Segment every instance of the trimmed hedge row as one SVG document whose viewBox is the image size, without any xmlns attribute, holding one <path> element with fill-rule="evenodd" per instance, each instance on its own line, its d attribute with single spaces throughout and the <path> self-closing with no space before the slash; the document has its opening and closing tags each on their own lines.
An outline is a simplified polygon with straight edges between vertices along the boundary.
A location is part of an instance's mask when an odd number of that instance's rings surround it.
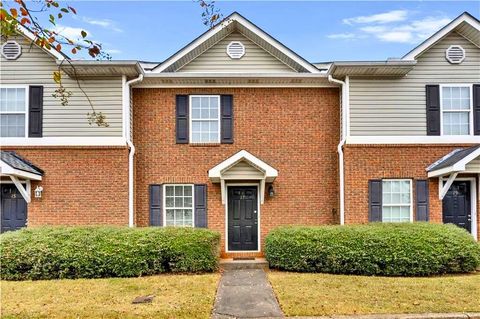
<svg viewBox="0 0 480 319">
<path fill-rule="evenodd" d="M 463 273 L 475 271 L 480 264 L 480 245 L 464 230 L 453 225 L 446 225 L 426 223 L 375 223 L 366 225 L 305 227 L 282 227 L 274 230 L 266 236 L 265 247 L 266 257 L 271 267 L 290 271 L 309 272 L 320 272 L 338 274 L 348 274 L 394 276 L 424 276 L 449 273 Z"/>
<path fill-rule="evenodd" d="M 214 271 L 217 267 L 219 252 L 220 234 L 204 229 L 182 228 L 132 228 L 110 227 L 47 227 L 27 229 L 2 234 L 0 238 L 0 278 L 8 280 L 27 280 L 71 278 L 131 277 L 170 272 L 203 272 Z"/>
</svg>

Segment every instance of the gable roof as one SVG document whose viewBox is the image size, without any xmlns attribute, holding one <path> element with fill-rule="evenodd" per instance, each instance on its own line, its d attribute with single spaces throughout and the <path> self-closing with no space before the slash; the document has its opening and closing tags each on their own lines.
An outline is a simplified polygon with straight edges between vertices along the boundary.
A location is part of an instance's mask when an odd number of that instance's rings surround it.
<svg viewBox="0 0 480 319">
<path fill-rule="evenodd" d="M 12 151 L 0 151 L 0 160 L 12 168 L 15 169 L 34 174 L 42 176 L 45 172 L 27 160 Z"/>
<path fill-rule="evenodd" d="M 440 159 L 431 165 L 426 169 L 428 173 L 429 177 L 465 170 L 465 165 L 480 156 L 480 145 L 476 145 L 468 148 L 460 149 L 456 149 L 451 152 Z"/>
<path fill-rule="evenodd" d="M 33 45 L 35 45 L 47 53 L 52 57 L 58 60 L 70 59 L 67 55 L 62 52 L 57 51 L 55 48 L 51 47 L 49 48 L 45 47 L 41 47 L 35 44 Z M 27 28 L 19 24 L 17 26 L 17 30 L 19 34 L 30 40 L 33 44 L 37 38 L 34 33 Z"/>
<path fill-rule="evenodd" d="M 215 182 L 219 182 L 222 177 L 222 174 L 233 166 L 237 164 L 242 161 L 244 161 L 261 171 L 265 174 L 265 178 L 268 182 L 272 182 L 278 175 L 278 171 L 274 168 L 260 159 L 245 150 L 241 150 L 220 163 L 208 171 L 208 175 L 210 179 Z"/>
<path fill-rule="evenodd" d="M 315 73 L 321 72 L 317 68 L 300 56 L 288 48 L 238 13 L 234 12 L 213 28 L 204 33 L 174 54 L 156 67 L 152 69 L 152 73 L 169 72 L 174 72 L 182 67 L 207 50 L 226 36 L 234 31 L 238 31 L 278 59 L 298 72 Z"/>
<path fill-rule="evenodd" d="M 413 60 L 426 51 L 431 47 L 441 40 L 446 36 L 453 31 L 455 31 L 464 37 L 478 47 L 480 47 L 480 21 L 476 18 L 467 12 L 464 12 L 426 40 L 405 55 L 401 60 Z"/>
</svg>

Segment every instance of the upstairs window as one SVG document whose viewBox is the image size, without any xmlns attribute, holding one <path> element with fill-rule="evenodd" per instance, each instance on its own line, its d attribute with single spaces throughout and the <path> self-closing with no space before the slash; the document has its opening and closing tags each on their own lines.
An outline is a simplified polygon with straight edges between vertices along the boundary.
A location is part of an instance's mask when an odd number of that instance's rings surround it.
<svg viewBox="0 0 480 319">
<path fill-rule="evenodd" d="M 213 96 L 202 95 L 200 96 L 190 96 L 190 143 L 220 143 L 220 96 L 217 95 Z"/>
<path fill-rule="evenodd" d="M 7 87 L 9 88 L 2 87 L 0 90 L 0 137 L 26 137 L 27 123 L 26 125 L 27 117 L 27 90 L 23 87 Z"/>
<path fill-rule="evenodd" d="M 397 180 L 382 180 L 382 222 L 407 222 L 412 220 L 412 191 L 411 180 Z"/>
<path fill-rule="evenodd" d="M 441 88 L 441 101 L 442 119 L 441 117 L 442 125 L 442 135 L 468 135 L 472 134 L 472 101 L 471 86 L 467 85 L 443 85 Z"/>
</svg>

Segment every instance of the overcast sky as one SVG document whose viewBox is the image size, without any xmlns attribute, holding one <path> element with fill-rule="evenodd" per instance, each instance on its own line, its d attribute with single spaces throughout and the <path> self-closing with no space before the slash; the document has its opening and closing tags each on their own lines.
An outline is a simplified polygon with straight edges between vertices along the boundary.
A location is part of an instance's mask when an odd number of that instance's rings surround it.
<svg viewBox="0 0 480 319">
<path fill-rule="evenodd" d="M 288 47 L 311 62 L 317 62 L 337 60 L 382 60 L 392 57 L 400 57 L 465 10 L 478 18 L 480 14 L 480 1 L 368 1 L 364 2 L 334 1 L 217 1 L 216 6 L 225 17 L 235 10 Z M 202 24 L 201 17 L 202 10 L 197 3 L 188 0 L 171 2 L 159 1 L 70 1 L 69 4 L 76 8 L 78 13 L 76 18 L 65 18 L 57 28 L 70 36 L 76 37 L 82 28 L 88 32 L 91 38 L 103 44 L 105 50 L 115 59 L 128 59 L 154 61 L 163 61 L 208 29 Z"/>
</svg>

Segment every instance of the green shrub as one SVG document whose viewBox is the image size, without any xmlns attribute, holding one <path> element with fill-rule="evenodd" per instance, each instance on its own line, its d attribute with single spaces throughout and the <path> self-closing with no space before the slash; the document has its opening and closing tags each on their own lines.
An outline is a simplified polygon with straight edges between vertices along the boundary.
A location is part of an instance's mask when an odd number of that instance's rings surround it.
<svg viewBox="0 0 480 319">
<path fill-rule="evenodd" d="M 448 273 L 462 273 L 474 271 L 480 265 L 480 247 L 466 231 L 453 225 L 445 225 L 426 223 L 375 223 L 364 225 L 305 227 L 283 227 L 275 229 L 266 237 L 265 246 L 266 257 L 271 267 L 290 271 L 309 272 L 320 272 L 338 274 L 348 274 L 394 276 L 424 276 Z"/>
<path fill-rule="evenodd" d="M 46 228 L 35 228 L 6 233 L 0 236 L 0 275 L 2 279 L 11 280 L 74 278 L 130 277 L 156 274 L 166 272 L 204 272 L 216 270 L 218 261 L 220 234 L 204 229 L 182 228 L 132 228 L 110 227 L 48 227 Z"/>
</svg>

